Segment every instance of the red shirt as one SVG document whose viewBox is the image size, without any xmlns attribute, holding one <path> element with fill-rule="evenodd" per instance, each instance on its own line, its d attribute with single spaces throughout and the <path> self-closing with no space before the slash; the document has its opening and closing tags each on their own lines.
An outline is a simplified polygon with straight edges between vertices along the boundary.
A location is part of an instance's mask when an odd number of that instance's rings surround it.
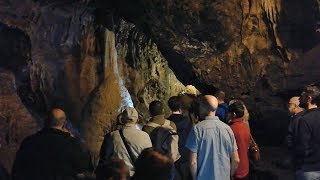
<svg viewBox="0 0 320 180">
<path fill-rule="evenodd" d="M 236 141 L 238 148 L 238 152 L 240 160 L 240 163 L 235 173 L 234 177 L 238 178 L 242 178 L 247 176 L 249 172 L 249 166 L 248 151 L 250 140 L 250 130 L 248 125 L 244 123 L 242 118 L 239 118 L 235 119 L 230 122 L 230 126 L 232 130 L 234 133 Z"/>
</svg>

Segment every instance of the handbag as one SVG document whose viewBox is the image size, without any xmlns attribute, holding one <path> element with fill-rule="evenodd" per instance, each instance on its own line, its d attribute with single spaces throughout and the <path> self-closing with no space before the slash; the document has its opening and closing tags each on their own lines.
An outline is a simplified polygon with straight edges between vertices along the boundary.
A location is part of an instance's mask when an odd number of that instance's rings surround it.
<svg viewBox="0 0 320 180">
<path fill-rule="evenodd" d="M 251 134 L 250 135 L 250 139 L 249 154 L 249 158 L 254 161 L 259 161 L 261 159 L 260 150 L 257 143 L 256 143 Z"/>
</svg>

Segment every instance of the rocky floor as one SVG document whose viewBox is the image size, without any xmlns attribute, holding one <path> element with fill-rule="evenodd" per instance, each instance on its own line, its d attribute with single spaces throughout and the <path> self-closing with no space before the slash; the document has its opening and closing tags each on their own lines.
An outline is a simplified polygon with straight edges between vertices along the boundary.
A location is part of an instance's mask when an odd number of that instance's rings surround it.
<svg viewBox="0 0 320 180">
<path fill-rule="evenodd" d="M 288 153 L 285 147 L 267 146 L 265 147 L 261 147 L 261 161 L 256 163 L 253 164 L 255 165 L 251 168 L 250 179 L 251 180 L 293 180 L 294 178 L 294 173 L 288 164 Z"/>
</svg>

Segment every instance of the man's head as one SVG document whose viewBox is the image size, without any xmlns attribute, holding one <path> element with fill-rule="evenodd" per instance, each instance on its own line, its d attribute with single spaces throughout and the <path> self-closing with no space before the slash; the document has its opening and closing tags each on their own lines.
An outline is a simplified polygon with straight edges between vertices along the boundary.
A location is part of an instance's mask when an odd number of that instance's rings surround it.
<svg viewBox="0 0 320 180">
<path fill-rule="evenodd" d="M 180 97 L 176 96 L 171 96 L 173 97 L 170 97 L 168 101 L 168 105 L 172 112 L 180 111 L 182 107 L 182 103 L 181 102 Z"/>
<path fill-rule="evenodd" d="M 320 91 L 318 87 L 317 86 L 309 85 L 311 86 L 306 86 L 303 90 L 299 98 L 299 102 L 300 102 L 299 106 L 303 108 L 310 109 L 316 107 L 316 101 L 315 103 L 316 98 L 320 95 Z"/>
<path fill-rule="evenodd" d="M 225 99 L 225 92 L 221 90 L 218 90 L 215 94 L 215 96 L 217 99 L 219 103 L 219 104 L 224 103 Z"/>
<path fill-rule="evenodd" d="M 126 124 L 127 123 L 131 123 L 136 124 L 136 123 L 138 120 L 138 113 L 135 108 L 131 107 L 127 107 L 121 114 L 121 121 Z"/>
<path fill-rule="evenodd" d="M 138 180 L 148 180 L 152 179 L 153 180 L 161 180 L 170 179 L 170 175 L 171 175 L 174 164 L 173 160 L 169 157 L 161 152 L 155 149 L 151 148 L 147 148 L 143 150 L 142 151 L 139 156 L 135 162 L 135 173 L 133 177 L 133 179 Z"/>
<path fill-rule="evenodd" d="M 216 112 L 218 106 L 218 102 L 217 98 L 211 95 L 206 95 L 202 97 L 199 102 L 199 113 L 200 119 L 206 118 L 204 117 L 206 116 L 215 116 L 215 112 Z"/>
<path fill-rule="evenodd" d="M 228 108 L 228 110 L 230 114 L 232 119 L 235 118 L 240 118 L 244 116 L 245 109 L 242 103 L 238 101 L 235 101 L 235 102 L 231 104 Z"/>
<path fill-rule="evenodd" d="M 156 100 L 154 101 L 152 101 L 149 106 L 149 112 L 151 116 L 163 115 L 164 114 L 163 105 L 160 101 Z"/>
<path fill-rule="evenodd" d="M 63 110 L 62 110 L 58 108 L 55 108 L 51 110 L 50 115 L 49 121 L 48 123 L 49 127 L 51 127 L 62 128 L 66 122 L 66 116 Z"/>
<path fill-rule="evenodd" d="M 303 107 L 302 109 L 299 105 L 300 104 L 299 101 L 299 97 L 297 96 L 295 96 L 291 98 L 290 99 L 288 103 L 288 109 L 290 113 L 294 115 L 295 114 L 299 113 L 299 112 L 303 111 Z"/>
</svg>

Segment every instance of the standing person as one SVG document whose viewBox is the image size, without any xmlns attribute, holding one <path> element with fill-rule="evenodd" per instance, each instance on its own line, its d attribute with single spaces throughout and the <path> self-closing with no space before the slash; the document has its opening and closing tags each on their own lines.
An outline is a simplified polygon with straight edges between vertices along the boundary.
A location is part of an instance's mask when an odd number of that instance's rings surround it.
<svg viewBox="0 0 320 180">
<path fill-rule="evenodd" d="M 216 116 L 218 116 L 221 121 L 227 124 L 228 118 L 227 120 L 228 105 L 225 101 L 225 92 L 224 92 L 221 90 L 220 90 L 215 93 L 215 97 L 217 98 L 218 102 L 218 107 L 216 111 Z"/>
<path fill-rule="evenodd" d="M 304 108 L 301 108 L 299 105 L 299 97 L 297 96 L 291 97 L 288 103 L 288 111 L 290 112 L 291 116 L 288 127 L 288 133 L 286 138 L 286 142 L 289 150 L 292 152 L 294 151 L 293 149 L 295 146 L 295 142 L 297 141 L 293 138 L 297 137 L 298 129 L 299 122 L 302 117 L 304 113 Z"/>
<path fill-rule="evenodd" d="M 15 180 L 55 180 L 57 179 L 62 180 L 71 180 L 76 176 L 83 173 L 89 169 L 89 159 L 88 154 L 84 152 L 79 142 L 67 132 L 64 128 L 66 121 L 66 114 L 60 109 L 55 108 L 51 110 L 48 126 L 35 134 L 30 136 L 23 140 L 16 155 L 12 171 L 12 179 Z"/>
<path fill-rule="evenodd" d="M 213 96 L 209 95 L 205 95 L 199 102 L 199 116 L 202 121 L 195 125 L 191 130 L 189 134 L 187 139 L 186 146 L 190 152 L 190 168 L 192 176 L 194 180 L 230 180 L 237 168 L 240 161 L 238 155 L 236 141 L 233 133 L 230 127 L 224 123 L 219 120 L 215 115 L 218 105 L 218 100 Z"/>
<path fill-rule="evenodd" d="M 244 109 L 244 114 L 242 118 L 243 120 L 249 127 L 250 128 L 249 122 L 250 116 L 249 112 L 245 104 L 242 100 L 238 99 L 233 99 L 229 101 L 229 106 L 235 102 L 239 102 L 243 105 Z"/>
<path fill-rule="evenodd" d="M 177 128 L 175 123 L 167 119 L 165 119 L 163 105 L 160 101 L 156 100 L 150 103 L 149 108 L 149 112 L 151 116 L 151 118 L 148 123 L 144 126 L 142 130 L 146 132 L 150 135 L 153 145 L 154 148 L 164 152 L 165 153 L 171 157 L 174 161 L 174 162 L 178 160 L 180 157 L 178 142 L 179 137 L 177 135 Z"/>
<path fill-rule="evenodd" d="M 248 151 L 250 143 L 250 131 L 249 126 L 245 123 L 243 118 L 244 114 L 244 107 L 242 103 L 238 101 L 236 101 L 229 106 L 229 113 L 231 118 L 231 122 L 229 124 L 235 136 L 236 141 L 238 148 L 238 150 L 240 161 L 239 165 L 233 177 L 234 180 L 248 180 L 249 170 L 249 164 Z"/>
<path fill-rule="evenodd" d="M 178 144 L 181 157 L 175 164 L 176 170 L 175 180 L 186 180 L 191 179 L 191 175 L 190 173 L 188 164 L 189 160 L 189 155 L 188 150 L 185 146 L 186 140 L 190 130 L 192 126 L 190 121 L 186 117 L 182 115 L 182 105 L 180 99 L 180 97 L 176 96 L 174 96 L 169 98 L 168 103 L 170 109 L 171 109 L 172 113 L 167 119 L 175 123 L 177 128 L 177 131 L 179 138 Z"/>
<path fill-rule="evenodd" d="M 299 180 L 320 180 L 320 130 L 319 132 L 320 126 L 320 110 L 317 106 L 315 100 L 320 94 L 320 90 L 315 86 L 306 86 L 302 92 L 299 99 L 300 103 L 299 107 L 306 108 L 306 111 L 299 121 L 297 137 L 293 138 L 298 140 L 295 144 L 295 159 L 297 160 L 297 164 L 296 179 Z"/>
<path fill-rule="evenodd" d="M 135 108 L 129 107 L 122 112 L 121 116 L 121 120 L 124 124 L 124 127 L 119 130 L 114 131 L 106 135 L 101 148 L 100 155 L 100 159 L 99 166 L 112 158 L 118 158 L 124 160 L 130 171 L 130 176 L 134 175 L 134 168 L 133 164 L 143 149 L 147 148 L 152 147 L 151 141 L 147 133 L 137 129 L 135 126 L 138 120 L 138 114 Z"/>
</svg>

